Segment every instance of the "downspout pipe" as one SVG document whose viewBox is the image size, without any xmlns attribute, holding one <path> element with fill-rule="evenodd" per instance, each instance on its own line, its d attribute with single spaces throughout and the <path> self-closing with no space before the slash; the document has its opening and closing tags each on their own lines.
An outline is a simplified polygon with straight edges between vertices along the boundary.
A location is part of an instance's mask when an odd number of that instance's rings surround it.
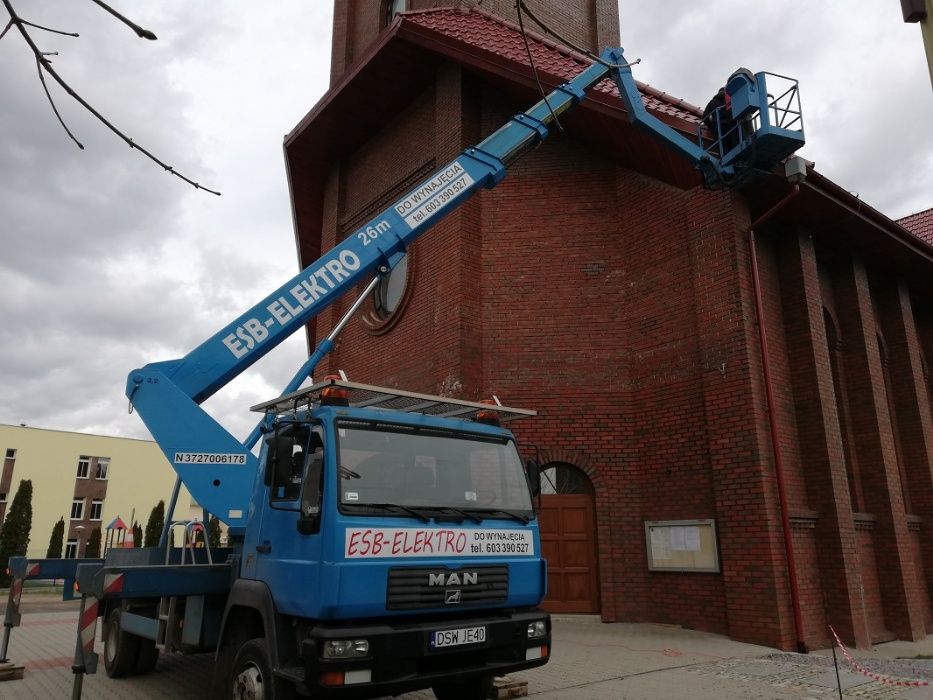
<svg viewBox="0 0 933 700">
<path fill-rule="evenodd" d="M 782 526 L 793 613 L 797 649 L 798 653 L 808 653 L 804 637 L 799 585 L 797 575 L 785 482 L 784 468 L 770 360 L 770 355 L 764 313 L 763 299 L 757 258 L 755 230 L 771 218 L 800 192 L 800 184 L 794 184 L 791 192 L 752 223 L 748 230 L 748 243 L 754 296 L 758 325 L 763 377 L 765 385 L 770 434 L 774 459 L 776 480 L 780 506 Z"/>
</svg>

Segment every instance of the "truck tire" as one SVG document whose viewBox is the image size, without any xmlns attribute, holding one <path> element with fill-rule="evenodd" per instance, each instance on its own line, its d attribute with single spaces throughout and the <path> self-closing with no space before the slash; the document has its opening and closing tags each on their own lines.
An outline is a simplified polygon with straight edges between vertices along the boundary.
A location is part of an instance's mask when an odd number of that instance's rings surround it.
<svg viewBox="0 0 933 700">
<path fill-rule="evenodd" d="M 265 638 L 254 638 L 242 644 L 236 652 L 231 671 L 230 696 L 233 700 L 289 700 L 294 697 L 294 689 L 285 681 L 274 676 Z"/>
<path fill-rule="evenodd" d="M 432 689 L 437 700 L 487 700 L 492 684 L 492 677 L 482 676 L 459 682 L 455 682 L 436 684 Z"/>
<path fill-rule="evenodd" d="M 122 610 L 116 606 L 109 613 L 107 619 L 107 631 L 104 641 L 104 664 L 107 675 L 111 678 L 117 678 L 129 676 L 135 672 L 140 638 L 125 632 L 122 628 Z"/>
<path fill-rule="evenodd" d="M 142 638 L 138 638 L 138 650 L 137 652 L 134 673 L 138 675 L 146 675 L 153 671 L 159 659 L 159 650 L 156 648 L 154 640 Z"/>
</svg>

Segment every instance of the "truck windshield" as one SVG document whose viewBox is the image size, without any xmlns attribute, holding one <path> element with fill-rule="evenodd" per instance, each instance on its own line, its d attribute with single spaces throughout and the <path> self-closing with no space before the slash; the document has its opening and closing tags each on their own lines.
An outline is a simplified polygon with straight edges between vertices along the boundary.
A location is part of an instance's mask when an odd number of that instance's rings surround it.
<svg viewBox="0 0 933 700">
<path fill-rule="evenodd" d="M 437 510 L 449 509 L 450 514 L 463 513 L 472 518 L 505 515 L 525 520 L 533 515 L 531 499 L 521 459 L 512 440 L 461 433 L 396 425 L 361 423 L 338 421 L 338 454 L 340 503 L 345 512 L 367 512 L 377 509 L 389 509 L 396 514 L 437 517 Z"/>
</svg>

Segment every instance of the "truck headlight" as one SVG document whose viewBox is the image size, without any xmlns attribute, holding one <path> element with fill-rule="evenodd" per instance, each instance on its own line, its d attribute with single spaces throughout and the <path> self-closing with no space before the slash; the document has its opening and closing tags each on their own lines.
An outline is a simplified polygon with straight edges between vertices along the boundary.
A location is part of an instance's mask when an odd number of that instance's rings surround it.
<svg viewBox="0 0 933 700">
<path fill-rule="evenodd" d="M 355 640 L 329 640 L 324 642 L 322 653 L 323 658 L 330 659 L 343 659 L 364 657 L 369 654 L 369 642 L 364 639 L 357 639 Z"/>
<path fill-rule="evenodd" d="M 546 636 L 547 630 L 546 622 L 544 620 L 540 620 L 528 624 L 527 631 L 527 635 L 528 639 L 538 639 Z"/>
</svg>

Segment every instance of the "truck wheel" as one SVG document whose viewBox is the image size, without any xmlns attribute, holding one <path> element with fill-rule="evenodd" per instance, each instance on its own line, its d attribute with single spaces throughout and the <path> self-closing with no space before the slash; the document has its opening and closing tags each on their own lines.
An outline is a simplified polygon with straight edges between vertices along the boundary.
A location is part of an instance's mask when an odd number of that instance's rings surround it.
<svg viewBox="0 0 933 700">
<path fill-rule="evenodd" d="M 142 638 L 138 638 L 138 648 L 135 666 L 135 674 L 140 675 L 145 675 L 153 671 L 159 659 L 159 650 L 156 648 L 154 640 Z"/>
<path fill-rule="evenodd" d="M 294 690 L 284 680 L 274 677 L 265 638 L 255 638 L 244 643 L 237 652 L 233 663 L 231 675 L 231 699 L 236 700 L 287 700 L 294 697 Z"/>
<path fill-rule="evenodd" d="M 432 689 L 437 700 L 485 700 L 489 697 L 489 692 L 492 686 L 492 677 L 477 677 L 461 682 L 455 682 L 438 684 L 432 687 Z"/>
<path fill-rule="evenodd" d="M 113 678 L 118 678 L 132 675 L 135 671 L 140 638 L 125 632 L 122 628 L 122 610 L 114 607 L 107 616 L 107 631 L 104 641 L 104 663 L 107 676 Z"/>
</svg>

